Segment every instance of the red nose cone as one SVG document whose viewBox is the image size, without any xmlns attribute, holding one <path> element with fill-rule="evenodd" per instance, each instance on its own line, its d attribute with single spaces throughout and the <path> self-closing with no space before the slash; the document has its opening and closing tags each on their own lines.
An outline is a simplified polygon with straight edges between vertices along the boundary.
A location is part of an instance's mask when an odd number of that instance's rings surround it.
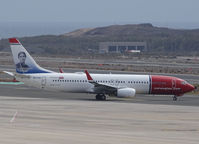
<svg viewBox="0 0 199 144">
<path fill-rule="evenodd" d="M 195 88 L 193 85 L 189 84 L 187 86 L 187 92 L 193 91 Z"/>
</svg>

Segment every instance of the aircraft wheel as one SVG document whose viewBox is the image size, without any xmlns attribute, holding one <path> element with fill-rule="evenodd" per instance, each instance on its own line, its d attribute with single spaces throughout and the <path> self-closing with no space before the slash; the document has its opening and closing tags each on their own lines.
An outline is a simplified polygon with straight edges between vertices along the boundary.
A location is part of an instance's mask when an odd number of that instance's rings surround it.
<svg viewBox="0 0 199 144">
<path fill-rule="evenodd" d="M 100 100 L 100 97 L 98 93 L 96 96 L 96 100 Z"/>
<path fill-rule="evenodd" d="M 106 97 L 103 93 L 101 96 L 101 100 L 106 100 Z"/>
<path fill-rule="evenodd" d="M 177 101 L 177 96 L 173 96 L 173 101 Z"/>
<path fill-rule="evenodd" d="M 96 100 L 106 100 L 106 96 L 103 94 L 97 94 L 96 96 Z"/>
</svg>

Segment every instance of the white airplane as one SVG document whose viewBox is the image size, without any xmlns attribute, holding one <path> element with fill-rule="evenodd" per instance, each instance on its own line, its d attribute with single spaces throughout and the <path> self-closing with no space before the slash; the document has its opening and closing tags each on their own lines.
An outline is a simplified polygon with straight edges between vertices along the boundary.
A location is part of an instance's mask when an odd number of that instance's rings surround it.
<svg viewBox="0 0 199 144">
<path fill-rule="evenodd" d="M 23 82 L 27 85 L 47 90 L 52 90 L 68 92 L 81 93 L 91 93 L 96 94 L 96 100 L 106 100 L 106 95 L 124 98 L 129 97 L 133 97 L 137 94 L 146 94 L 169 95 L 174 95 L 173 100 L 176 101 L 178 96 L 182 96 L 183 94 L 191 91 L 195 89 L 193 85 L 190 84 L 184 80 L 174 77 L 167 76 L 153 75 L 138 75 L 116 74 L 90 74 L 85 69 L 85 73 L 59 73 L 48 70 L 43 68 L 38 65 L 22 45 L 16 38 L 10 38 L 9 40 L 14 61 L 16 68 L 16 73 L 9 72 L 5 71 L 4 72 L 16 78 L 16 80 Z"/>
</svg>

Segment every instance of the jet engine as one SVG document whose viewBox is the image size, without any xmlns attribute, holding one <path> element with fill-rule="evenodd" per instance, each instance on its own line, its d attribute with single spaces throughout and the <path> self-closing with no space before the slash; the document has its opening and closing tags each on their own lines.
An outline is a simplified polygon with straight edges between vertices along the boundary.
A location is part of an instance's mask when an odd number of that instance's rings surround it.
<svg viewBox="0 0 199 144">
<path fill-rule="evenodd" d="M 116 96 L 121 98 L 134 97 L 136 93 L 136 90 L 132 88 L 122 88 L 117 90 L 117 95 Z"/>
</svg>

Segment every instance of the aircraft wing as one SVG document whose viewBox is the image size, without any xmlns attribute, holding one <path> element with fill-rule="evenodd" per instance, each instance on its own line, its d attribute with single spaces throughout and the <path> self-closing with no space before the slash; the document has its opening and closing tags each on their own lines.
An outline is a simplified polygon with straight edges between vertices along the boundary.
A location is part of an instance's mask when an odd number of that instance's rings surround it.
<svg viewBox="0 0 199 144">
<path fill-rule="evenodd" d="M 116 92 L 119 87 L 118 87 L 111 85 L 103 83 L 99 83 L 93 80 L 93 79 L 90 75 L 86 69 L 85 71 L 87 78 L 88 82 L 94 85 L 94 91 L 97 93 L 103 93 L 110 94 Z"/>
<path fill-rule="evenodd" d="M 30 78 L 30 76 L 28 75 L 24 75 L 16 73 L 6 71 L 2 71 L 5 73 L 9 75 L 14 77 L 25 78 Z"/>
</svg>

